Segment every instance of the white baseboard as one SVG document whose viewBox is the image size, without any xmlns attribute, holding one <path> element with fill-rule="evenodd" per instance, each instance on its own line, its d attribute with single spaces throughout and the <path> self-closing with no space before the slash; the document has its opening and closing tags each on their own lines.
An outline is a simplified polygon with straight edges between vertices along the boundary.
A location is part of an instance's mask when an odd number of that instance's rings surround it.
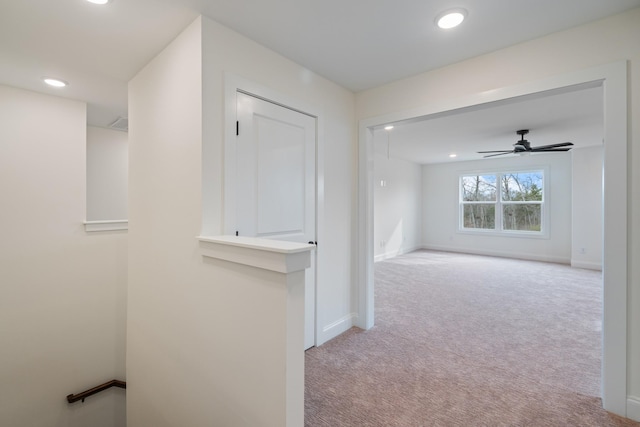
<svg viewBox="0 0 640 427">
<path fill-rule="evenodd" d="M 640 398 L 632 396 L 628 396 L 627 400 L 626 411 L 626 417 L 635 421 L 640 421 Z"/>
<path fill-rule="evenodd" d="M 556 263 L 569 265 L 572 261 L 568 258 L 526 253 L 513 252 L 509 252 L 471 248 L 465 248 L 442 245 L 423 245 L 422 249 L 459 253 L 463 253 L 479 255 L 483 255 L 507 258 Z"/>
<path fill-rule="evenodd" d="M 333 322 L 328 325 L 324 326 L 318 335 L 316 345 L 318 346 L 336 337 L 345 332 L 354 326 L 354 320 L 358 317 L 357 313 L 350 313 Z"/>
<path fill-rule="evenodd" d="M 384 261 L 384 260 L 396 257 L 396 256 L 408 253 L 422 248 L 422 246 L 415 246 L 411 247 L 405 248 L 400 248 L 399 250 L 387 252 L 382 254 L 379 254 L 374 257 L 374 262 Z"/>
<path fill-rule="evenodd" d="M 575 268 L 579 268 L 593 270 L 602 271 L 602 264 L 600 263 L 589 262 L 581 261 L 577 261 L 572 259 L 571 262 L 571 266 Z"/>
</svg>

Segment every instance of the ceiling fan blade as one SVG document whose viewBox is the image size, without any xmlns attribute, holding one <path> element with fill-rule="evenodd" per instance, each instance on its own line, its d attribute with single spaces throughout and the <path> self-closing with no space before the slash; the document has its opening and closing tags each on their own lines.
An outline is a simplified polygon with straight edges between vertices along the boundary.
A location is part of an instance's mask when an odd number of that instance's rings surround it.
<svg viewBox="0 0 640 427">
<path fill-rule="evenodd" d="M 571 150 L 571 148 L 533 148 L 532 147 L 531 152 L 563 152 Z"/>
<path fill-rule="evenodd" d="M 508 152 L 503 152 L 496 154 L 492 154 L 484 156 L 483 157 L 485 158 L 498 156 L 503 155 L 510 154 L 514 152 L 512 151 L 506 151 Z"/>
<path fill-rule="evenodd" d="M 533 149 L 540 149 L 555 148 L 560 147 L 573 146 L 573 143 L 569 142 L 564 142 L 566 143 L 560 143 L 547 145 L 534 147 L 530 147 Z"/>
<path fill-rule="evenodd" d="M 476 153 L 510 153 L 514 151 L 512 150 L 496 150 L 494 151 L 480 151 Z"/>
</svg>

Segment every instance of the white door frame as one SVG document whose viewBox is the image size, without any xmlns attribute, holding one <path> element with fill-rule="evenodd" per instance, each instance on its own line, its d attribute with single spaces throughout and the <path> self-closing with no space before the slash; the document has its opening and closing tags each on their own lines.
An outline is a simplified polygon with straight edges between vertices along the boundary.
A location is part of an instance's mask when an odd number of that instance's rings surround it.
<svg viewBox="0 0 640 427">
<path fill-rule="evenodd" d="M 224 202 L 221 228 L 226 235 L 234 235 L 237 228 L 235 222 L 236 202 L 234 192 L 228 190 L 235 187 L 235 173 L 224 165 L 236 165 L 236 125 L 237 93 L 241 92 L 286 108 L 296 111 L 314 118 L 316 123 L 316 241 L 320 242 L 316 250 L 311 252 L 311 256 L 315 256 L 316 265 L 315 290 L 314 300 L 315 306 L 314 345 L 318 345 L 319 329 L 319 310 L 318 297 L 319 281 L 322 276 L 320 271 L 321 265 L 319 261 L 324 233 L 324 149 L 323 116 L 320 109 L 297 99 L 289 97 L 271 89 L 229 72 L 224 72 L 224 130 L 222 198 Z"/>
<path fill-rule="evenodd" d="M 603 407 L 607 410 L 623 416 L 627 415 L 627 299 L 628 279 L 627 274 L 628 254 L 627 233 L 628 199 L 627 160 L 628 146 L 627 123 L 627 61 L 620 61 L 609 64 L 520 85 L 474 94 L 468 97 L 441 101 L 418 109 L 388 114 L 361 120 L 359 124 L 358 243 L 358 326 L 367 330 L 374 325 L 374 283 L 373 200 L 374 190 L 373 167 L 373 130 L 388 123 L 414 119 L 464 108 L 473 108 L 484 104 L 553 91 L 578 85 L 603 85 L 604 119 L 603 221 L 603 282 L 604 286 L 603 325 L 602 382 Z"/>
</svg>

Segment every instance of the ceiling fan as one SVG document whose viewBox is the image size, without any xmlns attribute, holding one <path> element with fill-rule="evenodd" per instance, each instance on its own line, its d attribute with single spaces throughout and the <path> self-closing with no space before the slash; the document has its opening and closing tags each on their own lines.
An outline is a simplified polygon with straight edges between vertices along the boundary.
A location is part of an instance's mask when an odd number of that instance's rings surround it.
<svg viewBox="0 0 640 427">
<path fill-rule="evenodd" d="M 541 146 L 531 147 L 530 142 L 524 139 L 524 135 L 528 134 L 530 130 L 518 130 L 516 133 L 522 138 L 513 145 L 513 150 L 480 151 L 479 154 L 492 153 L 483 157 L 491 157 L 514 153 L 515 154 L 521 154 L 533 152 L 562 152 L 571 150 L 570 146 L 573 146 L 573 143 L 569 142 L 560 143 Z"/>
</svg>

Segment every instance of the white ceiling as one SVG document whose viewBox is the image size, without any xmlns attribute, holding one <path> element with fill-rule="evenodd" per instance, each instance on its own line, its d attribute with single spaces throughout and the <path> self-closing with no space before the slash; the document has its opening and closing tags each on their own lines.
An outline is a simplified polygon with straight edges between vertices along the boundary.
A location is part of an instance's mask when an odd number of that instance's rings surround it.
<svg viewBox="0 0 640 427">
<path fill-rule="evenodd" d="M 352 91 L 358 91 L 452 63 L 504 47 L 640 6 L 640 0 L 484 0 L 480 2 L 468 0 L 326 0 L 313 2 L 297 0 L 116 0 L 105 6 L 97 6 L 82 0 L 0 0 L 0 83 L 88 102 L 88 124 L 104 127 L 119 115 L 126 115 L 127 82 L 200 13 L 226 25 Z M 469 12 L 467 21 L 456 30 L 439 31 L 432 22 L 438 13 L 451 7 L 465 7 Z M 45 87 L 40 80 L 44 75 L 60 77 L 71 84 L 66 88 L 57 90 Z"/>
<path fill-rule="evenodd" d="M 601 145 L 603 141 L 604 116 L 602 86 L 570 89 L 555 94 L 535 95 L 452 112 L 434 117 L 427 117 L 404 123 L 394 123 L 394 128 L 389 131 L 379 128 L 374 131 L 374 146 L 377 153 L 391 158 L 400 159 L 422 164 L 441 163 L 482 159 L 484 155 L 477 151 L 502 150 L 511 150 L 520 137 L 515 131 L 527 129 L 531 132 L 524 137 L 533 147 L 571 141 L 575 148 Z M 515 155 L 508 154 L 497 158 L 507 158 Z M 448 156 L 453 153 L 458 156 L 453 159 Z"/>
</svg>

